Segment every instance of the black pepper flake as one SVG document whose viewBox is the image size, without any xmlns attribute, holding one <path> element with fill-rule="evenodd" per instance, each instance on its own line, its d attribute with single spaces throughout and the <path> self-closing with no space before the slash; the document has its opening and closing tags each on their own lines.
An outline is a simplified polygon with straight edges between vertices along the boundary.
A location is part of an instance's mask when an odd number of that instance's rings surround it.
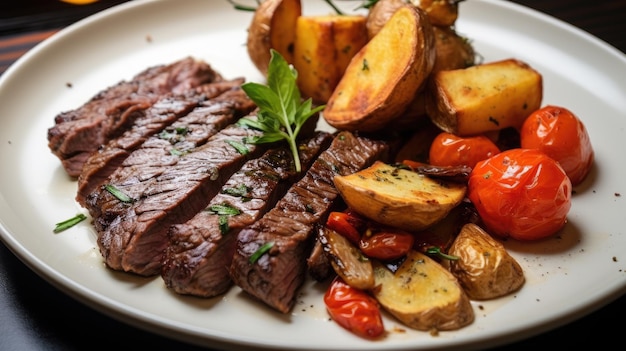
<svg viewBox="0 0 626 351">
<path fill-rule="evenodd" d="M 621 197 L 621 193 L 616 192 L 615 194 L 614 192 L 614 196 L 619 197 Z"/>
</svg>

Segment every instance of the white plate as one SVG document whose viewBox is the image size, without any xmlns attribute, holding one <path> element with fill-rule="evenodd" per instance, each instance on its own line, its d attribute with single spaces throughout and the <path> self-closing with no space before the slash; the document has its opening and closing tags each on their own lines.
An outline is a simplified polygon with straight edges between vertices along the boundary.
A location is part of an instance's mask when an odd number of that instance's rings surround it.
<svg viewBox="0 0 626 351">
<path fill-rule="evenodd" d="M 143 279 L 105 269 L 88 221 L 60 234 L 51 233 L 55 223 L 83 211 L 74 200 L 76 183 L 70 180 L 47 146 L 46 133 L 58 112 L 77 107 L 99 91 L 152 65 L 166 63 L 191 55 L 206 60 L 226 77 L 245 76 L 252 80 L 262 79 L 247 58 L 244 44 L 251 13 L 236 11 L 225 1 L 181 0 L 175 1 L 133 1 L 88 18 L 64 30 L 27 53 L 0 78 L 0 160 L 0 227 L 3 240 L 28 266 L 68 294 L 94 308 L 130 324 L 179 339 L 213 347 L 251 346 L 294 349 L 445 349 L 495 346 L 524 338 L 574 320 L 610 302 L 625 292 L 626 204 L 625 171 L 620 150 L 626 150 L 626 58 L 622 53 L 575 28 L 539 13 L 504 1 L 476 0 L 461 3 L 458 31 L 471 38 L 486 61 L 514 57 L 528 62 L 544 75 L 544 104 L 562 105 L 572 110 L 585 122 L 597 155 L 595 168 L 585 183 L 577 188 L 567 226 L 561 235 L 542 243 L 524 244 L 508 242 L 507 246 L 525 269 L 528 283 L 513 297 L 475 304 L 476 320 L 472 325 L 457 331 L 441 333 L 436 337 L 420 331 L 393 332 L 395 324 L 390 318 L 385 321 L 391 333 L 384 341 L 372 342 L 355 337 L 328 320 L 321 298 L 324 289 L 307 283 L 292 314 L 277 314 L 245 297 L 236 287 L 224 296 L 208 300 L 178 296 L 165 288 L 161 278 Z M 306 0 L 305 14 L 330 12 L 322 1 Z"/>
</svg>

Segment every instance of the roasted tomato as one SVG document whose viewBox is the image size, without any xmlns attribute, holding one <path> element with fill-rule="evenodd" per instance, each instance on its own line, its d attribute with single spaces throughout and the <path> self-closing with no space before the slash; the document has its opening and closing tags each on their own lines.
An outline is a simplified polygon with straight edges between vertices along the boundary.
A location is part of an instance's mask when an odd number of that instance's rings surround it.
<svg viewBox="0 0 626 351">
<path fill-rule="evenodd" d="M 393 229 L 389 229 L 370 233 L 372 234 L 367 233 L 361 237 L 359 244 L 359 248 L 366 256 L 382 260 L 393 260 L 405 256 L 413 246 L 414 242 L 414 238 L 413 234 L 401 230 Z"/>
<path fill-rule="evenodd" d="M 520 240 L 534 240 L 553 235 L 565 225 L 567 215 L 571 207 L 571 196 L 572 184 L 562 167 L 553 159 L 539 150 L 518 148 L 505 151 L 490 158 L 477 163 L 470 175 L 468 185 L 468 197 L 474 205 L 489 233 L 504 237 L 510 237 Z"/>
<path fill-rule="evenodd" d="M 328 312 L 333 320 L 346 329 L 359 336 L 371 339 L 380 337 L 384 332 L 384 326 L 378 302 L 370 295 L 362 290 L 354 288 L 343 281 L 340 277 L 336 277 L 331 283 L 324 296 L 324 302 Z"/>
<path fill-rule="evenodd" d="M 429 153 L 429 163 L 436 166 L 466 166 L 473 167 L 477 162 L 490 157 L 500 152 L 500 150 L 492 140 L 483 135 L 461 137 L 451 133 L 443 132 L 436 136 L 431 145 Z"/>
<path fill-rule="evenodd" d="M 588 174 L 594 159 L 594 151 L 591 144 L 590 138 L 584 125 L 578 117 L 568 109 L 562 107 L 549 105 L 534 112 L 526 119 L 520 131 L 521 147 L 539 149 L 557 161 L 566 172 L 574 186 L 582 182 Z"/>
<path fill-rule="evenodd" d="M 349 211 L 344 212 L 331 212 L 326 222 L 326 226 L 330 229 L 333 230 L 342 235 L 355 245 L 358 245 L 361 236 L 361 232 L 364 228 L 365 222 L 361 216 Z"/>
</svg>

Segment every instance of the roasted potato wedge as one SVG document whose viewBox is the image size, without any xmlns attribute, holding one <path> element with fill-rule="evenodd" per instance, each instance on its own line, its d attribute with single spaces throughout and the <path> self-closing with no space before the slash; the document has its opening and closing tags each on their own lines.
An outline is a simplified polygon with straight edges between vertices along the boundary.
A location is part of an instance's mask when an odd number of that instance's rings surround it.
<svg viewBox="0 0 626 351">
<path fill-rule="evenodd" d="M 426 255 L 412 250 L 397 271 L 393 273 L 380 263 L 374 260 L 374 271 L 376 282 L 376 288 L 372 290 L 374 296 L 383 308 L 403 323 L 412 328 L 425 331 L 438 330 L 442 331 L 459 329 L 472 323 L 475 317 L 473 308 L 467 295 L 457 280 L 448 270 Z"/>
<path fill-rule="evenodd" d="M 520 289 L 525 281 L 523 269 L 519 264 L 506 250 L 502 244 L 494 239 L 478 225 L 471 223 L 464 225 L 448 251 L 449 254 L 459 257 L 459 259 L 449 261 L 449 268 L 452 273 L 459 281 L 471 299 L 478 300 L 487 300 L 503 296 Z"/>
<path fill-rule="evenodd" d="M 375 286 L 375 282 L 373 268 L 371 261 L 354 245 L 346 238 L 335 231 L 328 228 L 323 228 L 318 233 L 318 240 L 322 245 L 325 253 L 330 261 L 334 271 L 350 286 L 363 290 L 371 289 Z"/>
<path fill-rule="evenodd" d="M 335 176 L 334 183 L 339 192 L 347 205 L 356 212 L 379 223 L 409 231 L 416 231 L 424 229 L 442 219 L 456 206 L 463 200 L 467 188 L 465 184 L 436 180 L 406 169 L 398 168 L 377 160 L 372 166 L 347 176 Z"/>
<path fill-rule="evenodd" d="M 433 30 L 424 13 L 419 9 L 408 6 L 397 10 L 377 36 L 368 42 L 353 58 L 323 111 L 323 116 L 328 124 L 340 130 L 363 131 L 373 131 L 381 129 L 404 111 L 431 72 L 435 58 L 435 47 Z"/>
<path fill-rule="evenodd" d="M 296 35 L 294 49 L 293 64 L 298 72 L 298 85 L 303 96 L 312 98 L 315 103 L 325 104 L 343 75 L 345 70 L 353 56 L 367 43 L 366 17 L 359 15 L 325 15 L 323 16 L 302 16 L 298 18 L 295 31 Z"/>
<path fill-rule="evenodd" d="M 248 29 L 247 44 L 248 55 L 253 63 L 262 74 L 266 75 L 269 62 L 271 56 L 270 49 L 274 49 L 282 55 L 288 63 L 293 63 L 293 54 L 295 39 L 296 20 L 301 16 L 302 8 L 300 0 L 266 0 L 260 3 L 253 16 L 252 21 Z"/>
<path fill-rule="evenodd" d="M 458 17 L 458 3 L 461 0 L 378 0 L 368 13 L 367 27 L 368 35 L 371 38 L 375 36 L 389 19 L 400 7 L 407 6 L 411 6 L 419 8 L 426 13 L 428 19 L 433 26 L 449 27 L 454 25 Z"/>
<path fill-rule="evenodd" d="M 435 72 L 430 76 L 426 99 L 426 111 L 433 123 L 443 130 L 461 136 L 474 135 L 511 127 L 519 129 L 529 114 L 541 106 L 543 91 L 542 75 L 527 64 L 517 59 L 507 59 L 499 61 L 477 65 L 468 68 Z"/>
<path fill-rule="evenodd" d="M 455 24 L 459 14 L 458 4 L 463 0 L 408 0 L 412 5 L 420 8 L 426 12 L 430 20 L 433 25 L 447 27 L 452 26 Z"/>
</svg>

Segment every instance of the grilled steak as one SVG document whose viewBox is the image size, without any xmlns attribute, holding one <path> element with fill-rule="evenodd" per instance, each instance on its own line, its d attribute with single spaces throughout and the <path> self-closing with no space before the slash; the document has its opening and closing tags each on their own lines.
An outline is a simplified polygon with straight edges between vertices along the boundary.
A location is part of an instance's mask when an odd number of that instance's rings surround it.
<svg viewBox="0 0 626 351">
<path fill-rule="evenodd" d="M 181 125 L 182 118 L 172 125 L 173 133 L 150 138 L 139 149 L 135 150 L 109 178 L 107 185 L 129 197 L 130 201 L 124 202 L 123 196 L 114 196 L 115 191 L 107 191 L 106 187 L 99 188 L 87 197 L 86 206 L 94 221 L 98 245 L 108 268 L 149 276 L 159 274 L 164 252 L 168 244 L 167 231 L 170 225 L 185 222 L 206 207 L 212 197 L 216 195 L 226 180 L 242 166 L 247 159 L 254 158 L 261 154 L 263 149 L 256 145 L 243 143 L 246 137 L 260 136 L 260 132 L 233 124 L 210 137 L 207 142 L 200 146 L 194 140 L 205 139 L 206 127 L 213 128 L 214 122 L 203 125 Z M 172 144 L 172 138 L 181 140 Z"/>
<path fill-rule="evenodd" d="M 251 112 L 256 107 L 253 103 L 240 88 L 243 79 L 218 82 L 204 85 L 183 95 L 169 95 L 162 98 L 143 112 L 143 116 L 137 119 L 131 129 L 127 131 L 121 136 L 108 142 L 106 145 L 90 156 L 84 165 L 81 173 L 78 178 L 78 189 L 76 199 L 84 207 L 86 197 L 95 189 L 103 184 L 111 173 L 120 166 L 133 150 L 137 149 L 151 136 L 162 131 L 178 119 L 186 115 L 193 109 L 192 115 L 180 122 L 184 125 L 191 124 L 196 120 L 201 121 L 200 125 L 206 125 L 208 134 L 203 134 L 207 138 L 236 119 Z"/>
<path fill-rule="evenodd" d="M 76 109 L 60 113 L 55 118 L 55 125 L 48 129 L 47 135 L 49 148 L 61 161 L 64 168 L 69 175 L 75 177 L 79 176 L 84 163 L 92 153 L 111 139 L 120 135 L 132 125 L 134 120 L 143 114 L 140 112 L 146 109 L 159 99 L 162 95 L 171 93 L 179 94 L 205 83 L 222 80 L 221 76 L 206 63 L 188 57 L 168 65 L 155 66 L 141 72 L 129 81 L 123 81 L 100 92 L 83 105 Z"/>
<path fill-rule="evenodd" d="M 315 240 L 315 224 L 325 220 L 339 196 L 338 192 L 334 186 L 333 179 L 336 174 L 345 175 L 350 174 L 370 165 L 373 161 L 382 157 L 387 150 L 386 143 L 356 136 L 348 132 L 342 132 L 337 135 L 329 148 L 320 155 L 303 178 L 291 187 L 280 201 L 258 221 L 240 231 L 237 240 L 237 247 L 230 270 L 231 277 L 235 283 L 252 296 L 279 311 L 285 313 L 289 312 L 295 303 L 295 294 L 305 279 L 307 267 L 306 261 Z"/>
<path fill-rule="evenodd" d="M 253 223 L 278 201 L 302 173 L 296 173 L 290 151 L 286 146 L 268 150 L 262 157 L 248 161 L 243 167 L 228 180 L 219 194 L 212 199 L 208 207 L 183 224 L 173 225 L 169 232 L 170 243 L 167 249 L 162 269 L 162 276 L 167 287 L 178 293 L 206 297 L 217 296 L 227 291 L 232 284 L 228 271 L 235 248 L 237 234 L 243 228 Z M 332 134 L 320 132 L 313 137 L 299 143 L 299 152 L 302 166 L 305 170 L 331 142 Z"/>
</svg>

